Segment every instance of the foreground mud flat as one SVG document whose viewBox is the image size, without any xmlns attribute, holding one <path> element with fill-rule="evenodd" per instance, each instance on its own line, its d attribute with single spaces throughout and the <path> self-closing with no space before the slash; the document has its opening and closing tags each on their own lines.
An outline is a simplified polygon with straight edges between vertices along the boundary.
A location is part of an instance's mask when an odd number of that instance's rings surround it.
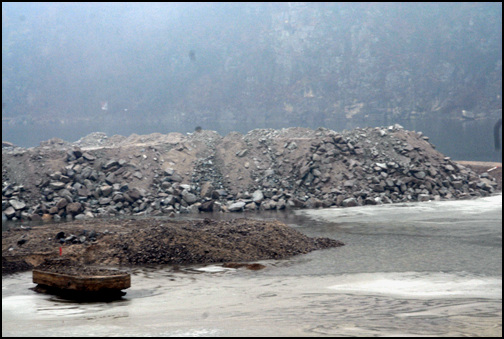
<svg viewBox="0 0 504 339">
<path fill-rule="evenodd" d="M 175 221 L 150 218 L 151 219 L 97 220 L 74 221 L 67 223 L 50 224 L 28 228 L 12 228 L 2 233 L 2 273 L 9 273 L 28 269 L 41 264 L 47 259 L 61 258 L 68 259 L 72 262 L 87 265 L 126 266 L 156 264 L 181 264 L 247 262 L 264 259 L 282 259 L 324 248 L 343 246 L 342 242 L 327 238 L 310 238 L 278 221 L 265 221 L 239 218 L 227 221 L 218 221 L 207 219 L 196 221 Z"/>
<path fill-rule="evenodd" d="M 73 143 L 55 138 L 42 143 L 39 147 L 24 149 L 5 142 L 2 151 L 2 218 L 10 220 L 37 220 L 84 219 L 122 215 L 167 215 L 204 211 L 237 212 L 247 210 L 277 210 L 293 208 L 342 207 L 383 204 L 397 202 L 476 198 L 489 195 L 500 188 L 492 173 L 476 173 L 470 167 L 456 162 L 438 152 L 421 132 L 407 131 L 397 124 L 389 127 L 356 129 L 339 133 L 328 129 L 291 128 L 278 130 L 260 128 L 244 135 L 234 132 L 223 137 L 214 131 L 203 130 L 186 135 L 180 133 L 121 136 L 108 137 L 102 133 L 93 133 Z"/>
</svg>

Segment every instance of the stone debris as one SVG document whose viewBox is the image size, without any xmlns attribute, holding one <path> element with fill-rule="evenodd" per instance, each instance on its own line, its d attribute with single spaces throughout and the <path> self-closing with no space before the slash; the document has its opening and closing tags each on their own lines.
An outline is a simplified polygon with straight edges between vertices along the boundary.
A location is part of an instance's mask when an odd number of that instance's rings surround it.
<svg viewBox="0 0 504 339">
<path fill-rule="evenodd" d="M 497 182 L 487 175 L 478 175 L 468 168 L 439 153 L 421 132 L 407 131 L 397 124 L 389 127 L 366 128 L 337 132 L 323 128 L 315 130 L 305 128 L 269 129 L 255 129 L 245 135 L 233 132 L 224 137 L 213 131 L 204 130 L 184 136 L 179 133 L 106 137 L 103 133 L 93 133 L 72 144 L 56 138 L 41 143 L 41 146 L 27 149 L 11 146 L 2 148 L 2 220 L 42 220 L 79 219 L 123 215 L 169 215 L 212 211 L 233 212 L 297 208 L 346 207 L 400 202 L 474 198 L 492 194 L 497 189 Z"/>
</svg>

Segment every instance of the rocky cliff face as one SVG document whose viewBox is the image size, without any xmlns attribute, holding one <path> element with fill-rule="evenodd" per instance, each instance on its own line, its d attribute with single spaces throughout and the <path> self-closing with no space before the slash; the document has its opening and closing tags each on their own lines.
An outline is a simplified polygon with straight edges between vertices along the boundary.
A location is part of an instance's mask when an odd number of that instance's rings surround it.
<svg viewBox="0 0 504 339">
<path fill-rule="evenodd" d="M 112 123 L 149 120 L 185 126 L 182 130 L 192 130 L 194 125 L 243 124 L 250 126 L 338 126 L 335 122 L 356 119 L 360 121 L 377 121 L 386 125 L 402 119 L 432 115 L 465 118 L 497 117 L 502 112 L 502 3 L 266 3 L 260 4 L 202 3 L 180 7 L 180 12 L 172 13 L 169 6 L 152 7 L 131 5 L 131 12 L 122 12 L 109 5 L 104 11 L 95 6 L 83 6 L 77 14 L 63 4 L 54 5 L 48 13 L 39 13 L 36 18 L 50 17 L 41 23 L 29 18 L 20 25 L 6 10 L 6 38 L 2 79 L 3 116 L 10 123 L 69 123 L 84 119 L 96 120 L 103 115 L 120 115 Z M 113 16 L 112 25 L 103 27 L 102 11 Z M 99 103 L 108 100 L 108 111 L 101 111 Z M 63 22 L 55 28 L 47 22 Z M 71 27 L 79 35 L 68 36 Z M 26 41 L 30 41 L 31 50 L 26 51 Z M 92 35 L 92 40 L 80 39 Z"/>
<path fill-rule="evenodd" d="M 379 119 L 383 122 L 432 115 L 466 118 L 461 110 L 473 110 L 478 117 L 487 116 L 502 108 L 501 88 L 502 84 L 502 41 L 500 25 L 501 6 L 493 7 L 458 4 L 394 4 L 388 5 L 374 4 L 304 4 L 296 3 L 277 10 L 276 14 L 279 20 L 273 20 L 274 33 L 268 45 L 273 48 L 275 56 L 273 78 L 277 91 L 276 96 L 282 98 L 286 116 L 301 124 L 309 123 L 311 119 L 327 122 L 340 119 Z"/>
<path fill-rule="evenodd" d="M 97 216 L 128 215 L 155 215 L 205 211 L 232 211 L 327 207 L 334 206 L 348 207 L 369 204 L 478 197 L 488 195 L 495 191 L 496 183 L 486 175 L 479 175 L 439 153 L 421 133 L 404 130 L 399 124 L 390 127 L 358 129 L 339 133 L 326 129 L 313 130 L 302 128 L 252 130 L 245 135 L 234 132 L 223 137 L 213 131 L 204 130 L 186 135 L 178 133 L 106 137 L 103 133 L 94 133 L 72 144 L 59 139 L 52 139 L 34 148 L 24 149 L 7 145 L 2 150 L 2 203 L 3 219 L 30 219 L 91 218 Z"/>
</svg>

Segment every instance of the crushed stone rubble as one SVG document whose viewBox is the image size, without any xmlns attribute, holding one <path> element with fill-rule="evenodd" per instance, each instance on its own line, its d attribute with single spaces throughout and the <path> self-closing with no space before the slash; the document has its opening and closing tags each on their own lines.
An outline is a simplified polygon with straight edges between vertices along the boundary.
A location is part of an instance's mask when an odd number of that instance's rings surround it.
<svg viewBox="0 0 504 339">
<path fill-rule="evenodd" d="M 496 190 L 496 182 L 485 173 L 481 175 L 441 154 L 421 132 L 409 131 L 397 124 L 389 127 L 359 128 L 349 131 L 337 132 L 323 128 L 315 130 L 305 128 L 269 129 L 255 129 L 244 135 L 234 132 L 222 137 L 216 131 L 203 130 L 185 135 L 178 133 L 106 137 L 104 133 L 93 133 L 74 143 L 55 138 L 42 142 L 40 146 L 26 149 L 4 142 L 2 149 L 2 220 L 36 220 L 85 219 L 123 215 L 174 215 L 178 213 L 225 212 L 330 207 L 346 207 L 404 202 L 472 198 L 490 195 Z"/>
</svg>

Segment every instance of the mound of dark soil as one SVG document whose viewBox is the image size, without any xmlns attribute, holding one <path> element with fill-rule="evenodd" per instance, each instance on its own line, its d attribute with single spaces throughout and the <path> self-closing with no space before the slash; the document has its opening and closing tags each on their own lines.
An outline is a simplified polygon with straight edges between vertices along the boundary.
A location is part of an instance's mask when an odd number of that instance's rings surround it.
<svg viewBox="0 0 504 339">
<path fill-rule="evenodd" d="M 323 248 L 342 246 L 341 241 L 325 238 L 310 238 L 278 221 L 268 221 L 239 218 L 228 221 L 218 221 L 207 219 L 196 221 L 170 221 L 150 218 L 146 219 L 76 221 L 63 224 L 52 224 L 25 229 L 17 228 L 3 232 L 2 243 L 2 273 L 8 273 L 34 267 L 41 264 L 47 259 L 59 258 L 60 248 L 62 253 L 61 258 L 69 259 L 73 263 L 115 266 L 124 265 L 218 263 L 233 262 L 245 262 L 266 259 L 281 259 Z"/>
</svg>

